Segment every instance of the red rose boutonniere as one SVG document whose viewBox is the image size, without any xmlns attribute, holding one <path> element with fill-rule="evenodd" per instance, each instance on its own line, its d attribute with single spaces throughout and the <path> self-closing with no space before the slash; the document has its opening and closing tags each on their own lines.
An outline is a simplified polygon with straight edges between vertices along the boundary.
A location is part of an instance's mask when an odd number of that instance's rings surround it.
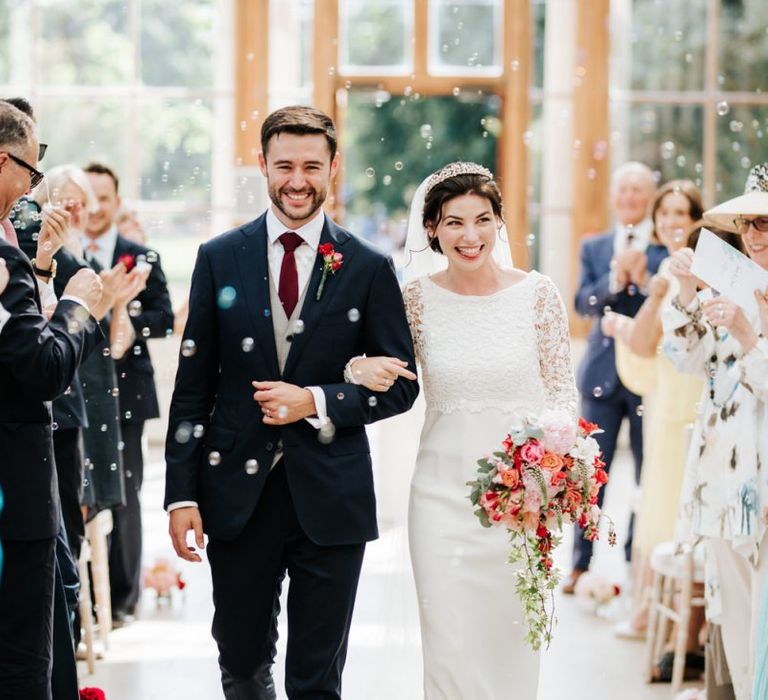
<svg viewBox="0 0 768 700">
<path fill-rule="evenodd" d="M 80 700 L 106 700 L 105 693 L 101 689 L 93 687 L 86 687 L 79 690 L 79 694 Z"/>
<path fill-rule="evenodd" d="M 136 261 L 134 256 L 130 254 L 124 254 L 118 257 L 118 263 L 123 263 L 126 269 L 126 272 L 130 272 L 136 265 Z"/>
<path fill-rule="evenodd" d="M 319 245 L 318 251 L 323 259 L 322 277 L 317 291 L 316 300 L 320 301 L 328 273 L 334 274 L 342 265 L 343 254 L 335 252 L 333 245 L 329 243 Z"/>
</svg>

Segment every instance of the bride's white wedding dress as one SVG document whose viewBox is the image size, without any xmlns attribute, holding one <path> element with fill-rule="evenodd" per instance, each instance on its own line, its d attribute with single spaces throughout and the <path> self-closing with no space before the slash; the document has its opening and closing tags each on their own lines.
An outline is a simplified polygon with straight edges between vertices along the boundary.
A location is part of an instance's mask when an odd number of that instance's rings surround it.
<svg viewBox="0 0 768 700">
<path fill-rule="evenodd" d="M 484 529 L 474 514 L 466 482 L 474 477 L 479 457 L 497 449 L 510 428 L 522 415 L 541 412 L 545 407 L 566 409 L 575 416 L 577 397 L 570 354 L 567 317 L 563 303 L 551 279 L 533 271 L 519 283 L 488 296 L 457 295 L 424 276 L 406 286 L 404 295 L 418 360 L 426 403 L 426 415 L 411 487 L 409 515 L 409 540 L 419 603 L 424 663 L 425 700 L 536 700 L 540 657 L 524 643 L 525 628 L 521 606 L 516 596 L 514 569 L 506 560 L 510 542 L 504 529 Z"/>
</svg>

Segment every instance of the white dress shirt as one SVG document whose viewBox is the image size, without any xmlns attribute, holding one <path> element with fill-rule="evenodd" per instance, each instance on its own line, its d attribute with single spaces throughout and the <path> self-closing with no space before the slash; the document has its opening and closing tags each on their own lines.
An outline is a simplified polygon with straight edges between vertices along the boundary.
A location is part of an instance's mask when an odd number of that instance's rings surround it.
<svg viewBox="0 0 768 700">
<path fill-rule="evenodd" d="M 653 230 L 653 224 L 651 218 L 647 218 L 633 226 L 628 226 L 618 223 L 615 226 L 615 233 L 613 243 L 613 253 L 614 257 L 629 249 L 644 252 L 650 243 Z M 612 294 L 616 294 L 621 291 L 613 267 L 609 276 L 609 289 Z M 630 232 L 633 236 L 630 242 Z"/>
<path fill-rule="evenodd" d="M 96 260 L 103 270 L 109 270 L 113 266 L 112 262 L 117 241 L 118 235 L 117 227 L 113 224 L 106 232 L 97 238 L 90 238 L 86 235 L 82 236 L 81 240 L 83 247 L 84 253 Z"/>
<path fill-rule="evenodd" d="M 0 303 L 0 333 L 10 317 L 10 313 L 3 307 L 2 303 Z"/>
<path fill-rule="evenodd" d="M 650 242 L 653 229 L 653 224 L 650 218 L 646 218 L 634 226 L 627 226 L 617 223 L 615 226 L 614 247 L 614 256 L 619 254 L 630 248 L 642 252 L 646 250 Z M 632 240 L 631 245 L 628 245 L 628 241 L 630 230 L 632 234 Z"/>
</svg>

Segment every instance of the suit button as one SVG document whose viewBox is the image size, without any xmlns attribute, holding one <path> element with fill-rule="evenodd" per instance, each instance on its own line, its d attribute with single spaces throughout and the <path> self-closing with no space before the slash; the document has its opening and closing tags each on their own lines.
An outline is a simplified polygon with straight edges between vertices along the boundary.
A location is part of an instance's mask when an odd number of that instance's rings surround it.
<svg viewBox="0 0 768 700">
<path fill-rule="evenodd" d="M 274 449 L 274 445 L 272 442 L 268 442 L 266 445 L 266 447 L 267 451 L 271 451 Z"/>
</svg>

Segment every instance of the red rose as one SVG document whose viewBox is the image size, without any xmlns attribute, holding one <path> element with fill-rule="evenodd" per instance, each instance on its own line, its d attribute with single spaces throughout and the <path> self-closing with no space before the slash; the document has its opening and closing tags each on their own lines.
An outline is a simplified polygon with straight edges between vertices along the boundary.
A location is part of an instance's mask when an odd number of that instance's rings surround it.
<svg viewBox="0 0 768 700">
<path fill-rule="evenodd" d="M 100 689 L 93 687 L 88 687 L 80 689 L 79 694 L 80 700 L 106 700 L 105 692 Z"/>
<path fill-rule="evenodd" d="M 582 432 L 587 435 L 590 435 L 596 431 L 599 430 L 599 426 L 597 424 L 586 421 L 582 416 L 579 420 L 579 427 Z"/>
<path fill-rule="evenodd" d="M 333 245 L 329 243 L 319 245 L 318 250 L 320 254 L 324 257 L 333 254 L 334 250 Z"/>
<path fill-rule="evenodd" d="M 135 256 L 128 254 L 124 254 L 118 257 L 118 263 L 122 263 L 126 269 L 126 272 L 130 272 L 135 266 Z"/>
</svg>

